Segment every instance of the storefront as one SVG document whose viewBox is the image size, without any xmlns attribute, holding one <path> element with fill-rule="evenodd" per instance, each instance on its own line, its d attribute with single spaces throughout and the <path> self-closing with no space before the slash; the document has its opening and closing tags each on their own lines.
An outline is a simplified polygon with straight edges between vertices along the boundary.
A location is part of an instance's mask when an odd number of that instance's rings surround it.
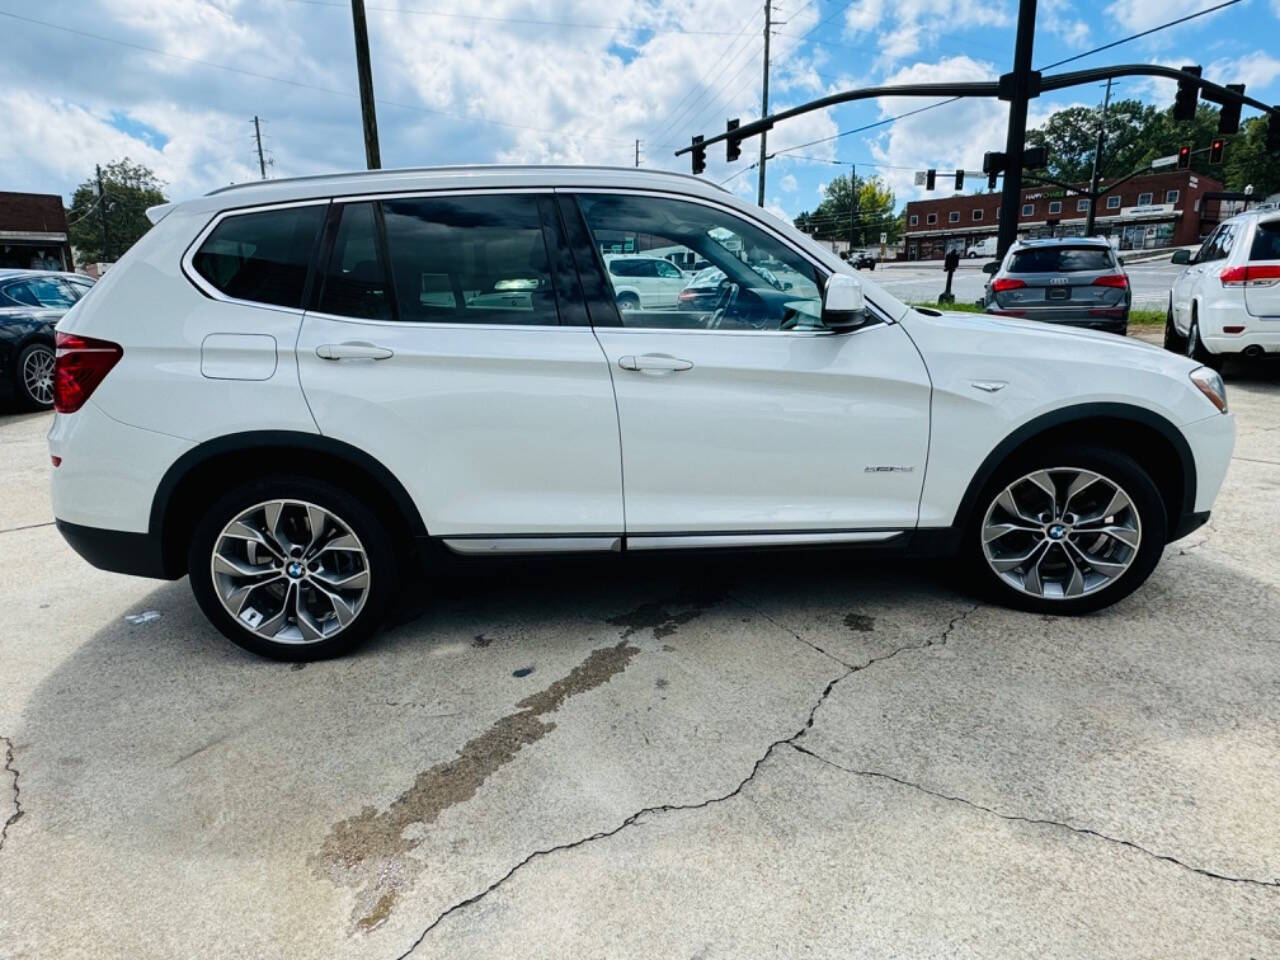
<svg viewBox="0 0 1280 960">
<path fill-rule="evenodd" d="M 71 270 L 73 266 L 65 213 L 60 196 L 53 195 L 0 192 L 0 269 L 22 269 Z"/>
</svg>

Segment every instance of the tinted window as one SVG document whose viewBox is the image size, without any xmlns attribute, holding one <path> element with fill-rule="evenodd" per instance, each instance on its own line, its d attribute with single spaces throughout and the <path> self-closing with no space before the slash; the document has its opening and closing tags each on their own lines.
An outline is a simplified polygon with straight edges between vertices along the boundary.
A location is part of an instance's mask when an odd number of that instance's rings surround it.
<svg viewBox="0 0 1280 960">
<path fill-rule="evenodd" d="M 616 298 L 623 326 L 642 327 L 775 330 L 820 328 L 821 278 L 811 263 L 763 230 L 716 207 L 655 197 L 591 194 L 578 197 L 597 250 L 636 247 L 647 250 L 677 248 L 677 255 L 689 255 L 713 265 L 683 285 L 664 285 L 644 294 L 639 301 L 628 290 Z M 638 257 L 633 261 L 662 269 L 666 261 Z M 610 260 L 611 267 L 627 260 Z"/>
<path fill-rule="evenodd" d="M 34 278 L 11 283 L 4 287 L 4 292 L 8 298 L 25 305 L 49 308 L 68 308 L 74 303 L 74 298 L 67 289 L 55 278 Z"/>
<path fill-rule="evenodd" d="M 559 322 L 545 239 L 543 235 L 537 197 L 530 195 L 396 199 L 382 202 L 389 255 L 401 320 L 416 321 L 553 325 Z"/>
<path fill-rule="evenodd" d="M 1108 270 L 1113 266 L 1110 251 L 1096 247 L 1048 247 L 1027 249 L 1014 253 L 1006 272 L 1013 273 L 1053 273 Z"/>
<path fill-rule="evenodd" d="M 667 261 L 654 261 L 655 268 L 659 277 L 670 279 L 679 279 L 684 276 L 677 268 Z"/>
<path fill-rule="evenodd" d="M 307 206 L 229 216 L 220 221 L 193 257 L 194 269 L 216 289 L 231 298 L 289 307 L 301 307 L 310 256 L 325 213 L 325 204 Z"/>
<path fill-rule="evenodd" d="M 390 320 L 392 316 L 391 302 L 380 247 L 380 237 L 373 203 L 346 204 L 341 211 L 340 219 L 317 307 L 320 312 L 363 319 Z"/>
<path fill-rule="evenodd" d="M 1280 260 L 1280 220 L 1275 221 L 1259 222 L 1256 227 L 1250 253 L 1250 260 Z"/>
</svg>

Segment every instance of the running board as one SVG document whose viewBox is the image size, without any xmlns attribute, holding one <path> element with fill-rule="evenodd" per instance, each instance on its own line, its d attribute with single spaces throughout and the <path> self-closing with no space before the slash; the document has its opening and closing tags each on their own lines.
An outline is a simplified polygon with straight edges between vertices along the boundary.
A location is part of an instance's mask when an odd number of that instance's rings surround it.
<svg viewBox="0 0 1280 960">
<path fill-rule="evenodd" d="M 747 548 L 868 543 L 881 543 L 902 535 L 903 530 L 875 530 L 871 531 L 828 531 L 769 533 L 649 534 L 620 536 L 518 536 L 496 537 L 455 537 L 442 539 L 445 546 L 455 553 L 466 555 L 522 555 L 556 553 L 572 553 L 730 548 Z"/>
</svg>

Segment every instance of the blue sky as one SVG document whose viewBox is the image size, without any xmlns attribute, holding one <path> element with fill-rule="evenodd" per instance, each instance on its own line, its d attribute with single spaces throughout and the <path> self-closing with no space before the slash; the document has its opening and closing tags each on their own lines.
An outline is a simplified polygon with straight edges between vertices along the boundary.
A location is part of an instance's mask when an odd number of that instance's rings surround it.
<svg viewBox="0 0 1280 960">
<path fill-rule="evenodd" d="M 9 134 L 0 145 L 4 188 L 67 194 L 100 163 L 127 155 L 153 166 L 176 199 L 258 176 L 251 118 L 260 114 L 275 177 L 363 167 L 363 156 L 348 3 L 343 0 L 44 0 L 39 6 L 0 0 L 7 53 L 0 65 L 0 95 Z M 449 0 L 367 0 L 384 166 L 480 162 L 632 163 L 638 138 L 644 165 L 687 170 L 671 153 L 694 133 L 718 133 L 727 117 L 759 116 L 763 10 L 756 0 L 618 0 L 612 3 L 499 0 L 476 6 Z M 771 103 L 777 109 L 850 87 L 893 82 L 994 79 L 1011 61 L 1016 1 L 1007 0 L 778 0 L 775 14 Z M 861 174 L 880 173 L 902 202 L 921 193 L 911 182 L 915 169 L 980 169 L 982 153 L 1002 146 L 1006 107 L 994 101 L 964 101 L 858 133 L 827 139 L 922 105 L 925 101 L 879 100 L 843 106 L 781 124 L 770 135 L 771 151 L 819 141 L 769 162 L 766 205 L 788 216 L 817 205 L 821 186 L 855 161 Z M 1202 63 L 1210 80 L 1247 83 L 1249 94 L 1280 103 L 1280 0 L 1243 0 L 1229 8 L 1072 64 L 1085 67 L 1120 62 Z M 1041 66 L 1215 4 L 1213 0 L 1040 0 L 1034 61 Z M 738 164 L 726 165 L 720 147 L 709 150 L 708 178 L 754 198 L 757 145 L 749 140 Z M 1101 89 L 1078 88 L 1033 103 L 1032 123 L 1068 104 L 1098 102 Z M 1171 84 L 1125 79 L 1115 93 L 1169 104 Z"/>
</svg>

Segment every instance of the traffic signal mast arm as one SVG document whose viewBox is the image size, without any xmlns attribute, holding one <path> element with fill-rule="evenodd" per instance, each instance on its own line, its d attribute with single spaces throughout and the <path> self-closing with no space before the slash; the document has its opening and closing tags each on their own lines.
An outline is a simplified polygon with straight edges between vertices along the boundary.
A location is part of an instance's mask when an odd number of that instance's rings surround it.
<svg viewBox="0 0 1280 960">
<path fill-rule="evenodd" d="M 854 101 L 884 97 L 1000 97 L 1008 86 L 1000 81 L 962 83 L 939 83 L 883 86 L 855 89 L 827 96 L 742 125 L 731 131 L 704 138 L 700 145 L 705 147 L 733 137 L 740 141 L 770 129 L 778 122 L 828 107 Z M 1280 110 L 1259 100 L 1178 69 L 1152 64 L 1127 64 L 1076 71 L 1044 77 L 1034 72 L 1033 95 L 1125 76 L 1153 76 L 1195 83 L 1202 91 L 1212 95 L 1215 102 L 1236 102 L 1256 108 L 1271 115 L 1274 123 L 1280 124 Z M 677 157 L 695 148 L 692 144 L 674 151 Z"/>
</svg>

